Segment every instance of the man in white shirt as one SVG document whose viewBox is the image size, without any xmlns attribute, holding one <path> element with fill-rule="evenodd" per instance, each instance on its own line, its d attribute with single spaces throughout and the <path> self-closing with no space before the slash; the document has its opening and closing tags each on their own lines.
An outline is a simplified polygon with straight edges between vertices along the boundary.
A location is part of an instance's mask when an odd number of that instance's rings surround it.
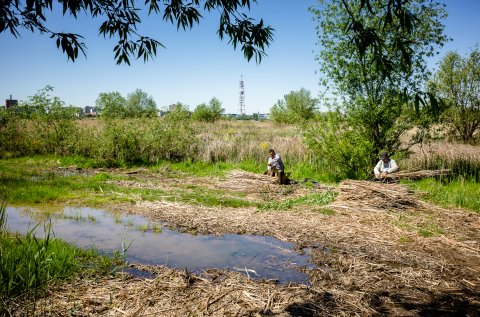
<svg viewBox="0 0 480 317">
<path fill-rule="evenodd" d="M 394 160 L 390 158 L 388 152 L 383 152 L 380 160 L 376 165 L 374 169 L 375 178 L 378 179 L 384 179 L 388 177 L 388 174 L 394 173 L 398 170 L 398 166 Z"/>
<path fill-rule="evenodd" d="M 286 180 L 284 172 L 284 165 L 282 160 L 279 154 L 275 153 L 276 152 L 272 149 L 269 150 L 269 155 L 267 167 L 269 172 L 268 174 L 273 176 L 277 176 L 278 180 L 280 184 L 285 184 Z M 270 173 L 273 171 L 275 173 Z"/>
</svg>

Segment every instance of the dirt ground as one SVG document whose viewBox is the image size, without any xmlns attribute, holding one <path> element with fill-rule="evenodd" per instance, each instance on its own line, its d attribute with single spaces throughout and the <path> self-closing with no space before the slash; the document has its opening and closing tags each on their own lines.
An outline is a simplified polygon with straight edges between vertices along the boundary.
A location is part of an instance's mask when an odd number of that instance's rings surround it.
<svg viewBox="0 0 480 317">
<path fill-rule="evenodd" d="M 220 235 L 229 233 L 266 235 L 294 243 L 298 249 L 311 248 L 311 260 L 318 268 L 305 270 L 309 277 L 310 285 L 278 285 L 272 282 L 252 280 L 240 273 L 210 269 L 201 276 L 161 266 L 151 267 L 136 265 L 138 269 L 155 272 L 157 278 L 151 279 L 119 274 L 95 280 L 80 279 L 71 284 L 58 286 L 50 291 L 49 295 L 38 302 L 38 312 L 46 316 L 352 316 L 478 316 L 480 311 L 480 215 L 466 210 L 446 209 L 425 202 L 403 185 L 346 180 L 337 187 L 296 185 L 282 186 L 274 184 L 269 177 L 235 170 L 223 178 L 213 177 L 178 179 L 140 173 L 128 181 L 118 182 L 122 186 L 173 189 L 179 181 L 233 193 L 242 193 L 250 201 L 282 200 L 315 192 L 337 191 L 336 200 L 328 206 L 329 213 L 321 206 L 296 206 L 283 210 L 259 211 L 256 207 L 240 208 L 203 207 L 177 202 L 159 201 L 109 206 L 125 213 L 142 215 L 180 230 L 202 234 Z"/>
</svg>

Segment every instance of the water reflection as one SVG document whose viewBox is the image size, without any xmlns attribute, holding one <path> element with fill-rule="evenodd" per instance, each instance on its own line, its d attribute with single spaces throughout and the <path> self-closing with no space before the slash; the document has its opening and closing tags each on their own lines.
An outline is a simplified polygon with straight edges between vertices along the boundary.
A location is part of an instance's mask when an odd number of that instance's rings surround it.
<svg viewBox="0 0 480 317">
<path fill-rule="evenodd" d="M 14 232 L 25 233 L 40 221 L 50 220 L 55 236 L 84 248 L 93 246 L 98 249 L 104 251 L 122 250 L 128 247 L 126 254 L 127 261 L 153 265 L 162 264 L 177 268 L 186 268 L 190 271 L 199 272 L 208 268 L 226 268 L 243 272 L 253 278 L 266 279 L 276 279 L 281 283 L 292 282 L 307 283 L 307 276 L 299 271 L 299 267 L 314 267 L 309 262 L 308 249 L 304 255 L 294 251 L 292 244 L 283 242 L 272 237 L 247 235 L 235 235 L 231 234 L 218 237 L 201 235 L 194 235 L 173 231 L 164 226 L 153 224 L 143 217 L 118 215 L 99 209 L 66 207 L 60 212 L 45 212 L 29 208 L 17 207 L 7 207 L 7 227 L 9 231 Z M 43 226 L 36 227 L 37 236 L 42 236 Z"/>
</svg>

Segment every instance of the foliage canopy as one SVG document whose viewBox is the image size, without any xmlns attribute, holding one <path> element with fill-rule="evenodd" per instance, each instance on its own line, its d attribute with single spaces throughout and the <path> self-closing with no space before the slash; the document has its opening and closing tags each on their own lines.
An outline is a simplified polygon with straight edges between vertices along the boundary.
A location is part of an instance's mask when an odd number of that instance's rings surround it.
<svg viewBox="0 0 480 317">
<path fill-rule="evenodd" d="M 429 83 L 430 89 L 436 94 L 441 97 L 448 108 L 443 117 L 443 121 L 449 126 L 449 132 L 452 136 L 465 142 L 474 142 L 476 133 L 480 130 L 480 54 L 478 46 L 473 49 L 468 57 L 463 57 L 455 52 L 449 52 L 440 62 L 439 68 L 434 77 Z"/>
<path fill-rule="evenodd" d="M 56 47 L 61 48 L 69 60 L 76 61 L 79 51 L 86 55 L 86 47 L 82 35 L 73 33 L 59 32 L 49 29 L 47 25 L 48 15 L 55 7 L 60 6 L 64 16 L 68 15 L 76 19 L 79 15 L 84 14 L 93 18 L 98 17 L 104 19 L 99 28 L 99 35 L 110 38 L 114 37 L 119 40 L 113 50 L 117 64 L 125 63 L 130 65 L 130 58 L 142 58 L 146 61 L 156 55 L 157 47 L 164 47 L 162 43 L 152 38 L 139 34 L 137 28 L 142 22 L 141 13 L 161 16 L 164 21 L 172 23 L 178 29 L 191 29 L 195 24 L 199 24 L 204 15 L 217 10 L 220 14 L 220 21 L 217 33 L 221 39 L 227 37 L 229 43 L 236 47 L 240 45 L 246 59 L 250 60 L 254 56 L 258 64 L 265 55 L 264 49 L 273 41 L 273 27 L 265 26 L 262 19 L 257 23 L 241 11 L 245 9 L 250 9 L 251 3 L 256 3 L 256 0 L 145 0 L 143 5 L 142 1 L 128 0 L 87 0 L 77 1 L 29 0 L 25 1 L 15 0 L 5 0 L 0 6 L 0 33 L 8 31 L 16 37 L 20 36 L 20 29 L 24 29 L 45 34 L 56 40 Z"/>
<path fill-rule="evenodd" d="M 224 112 L 224 108 L 221 107 L 222 103 L 218 99 L 214 97 L 209 102 L 209 104 L 202 103 L 196 107 L 191 117 L 196 120 L 208 122 L 212 122 L 216 121 L 221 118 L 222 113 Z"/>
<path fill-rule="evenodd" d="M 109 118 L 128 118 L 151 117 L 155 117 L 157 114 L 156 104 L 153 98 L 140 89 L 138 89 L 128 95 L 126 99 L 118 92 L 100 93 L 96 101 L 96 105 L 102 117 Z"/>
<path fill-rule="evenodd" d="M 274 122 L 281 123 L 301 123 L 314 117 L 318 101 L 317 99 L 311 97 L 311 92 L 304 88 L 297 91 L 291 91 L 289 94 L 285 95 L 283 100 L 279 100 L 271 109 L 271 117 Z"/>
<path fill-rule="evenodd" d="M 435 1 L 419 0 L 401 1 L 401 15 L 392 5 L 391 1 L 318 0 L 319 6 L 310 8 L 318 21 L 317 32 L 321 49 L 317 58 L 322 72 L 325 76 L 322 83 L 341 96 L 332 107 L 335 113 L 322 118 L 323 122 L 320 126 L 312 125 L 306 133 L 307 141 L 314 150 L 321 151 L 332 147 L 334 151 L 320 152 L 324 158 L 335 162 L 345 169 L 342 173 L 351 178 L 355 174 L 359 177 L 368 175 L 369 168 L 367 162 L 374 163 L 379 152 L 385 150 L 394 153 L 400 149 L 400 136 L 415 125 L 427 125 L 429 120 L 421 120 L 415 114 L 415 107 L 408 96 L 417 94 L 428 76 L 425 59 L 434 55 L 436 51 L 447 39 L 443 33 L 444 27 L 441 21 L 446 15 L 444 7 Z M 358 38 L 360 30 L 366 31 L 364 41 L 370 39 L 369 45 L 364 45 Z M 362 162 L 364 172 L 359 173 L 357 162 Z M 420 139 L 418 135 L 410 141 L 416 142 Z M 427 112 L 427 106 L 421 110 Z"/>
</svg>

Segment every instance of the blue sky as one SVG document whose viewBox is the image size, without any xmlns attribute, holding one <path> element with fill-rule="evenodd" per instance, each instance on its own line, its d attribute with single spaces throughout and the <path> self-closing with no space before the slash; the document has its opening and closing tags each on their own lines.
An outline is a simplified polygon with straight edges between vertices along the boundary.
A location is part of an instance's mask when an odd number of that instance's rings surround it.
<svg viewBox="0 0 480 317">
<path fill-rule="evenodd" d="M 245 84 L 245 108 L 247 113 L 267 113 L 274 103 L 290 91 L 305 88 L 311 91 L 313 96 L 318 95 L 320 74 L 316 72 L 318 66 L 314 59 L 318 49 L 316 45 L 315 26 L 308 8 L 315 0 L 260 0 L 252 6 L 251 16 L 262 19 L 276 30 L 274 41 L 267 51 L 268 56 L 258 66 L 254 61 L 246 62 L 240 49 L 234 50 L 225 40 L 221 42 L 216 33 L 218 22 L 217 15 L 206 16 L 193 30 L 185 32 L 161 21 L 160 17 L 149 18 L 141 25 L 140 32 L 157 39 L 165 45 L 167 49 L 158 49 L 156 58 L 144 64 L 142 60 L 133 60 L 131 66 L 116 65 L 112 50 L 115 43 L 111 40 L 104 40 L 97 35 L 100 21 L 82 17 L 76 21 L 53 12 L 47 26 L 54 30 L 80 33 L 84 36 L 87 47 L 87 58 L 81 57 L 74 63 L 67 61 L 66 56 L 56 48 L 54 40 L 25 31 L 21 31 L 21 38 L 16 39 L 8 33 L 0 33 L 0 99 L 7 99 L 11 93 L 15 99 L 24 100 L 46 85 L 54 86 L 53 95 L 60 97 L 65 103 L 83 107 L 94 104 L 100 92 L 118 91 L 124 96 L 138 88 L 152 96 L 160 108 L 179 101 L 188 105 L 192 111 L 195 106 L 214 97 L 220 99 L 227 113 L 238 113 L 239 80 L 242 74 Z M 480 43 L 480 0 L 445 0 L 449 16 L 445 22 L 447 35 L 454 39 L 441 50 L 440 56 L 428 61 L 432 67 L 446 51 L 455 50 L 465 56 L 476 43 Z"/>
</svg>

